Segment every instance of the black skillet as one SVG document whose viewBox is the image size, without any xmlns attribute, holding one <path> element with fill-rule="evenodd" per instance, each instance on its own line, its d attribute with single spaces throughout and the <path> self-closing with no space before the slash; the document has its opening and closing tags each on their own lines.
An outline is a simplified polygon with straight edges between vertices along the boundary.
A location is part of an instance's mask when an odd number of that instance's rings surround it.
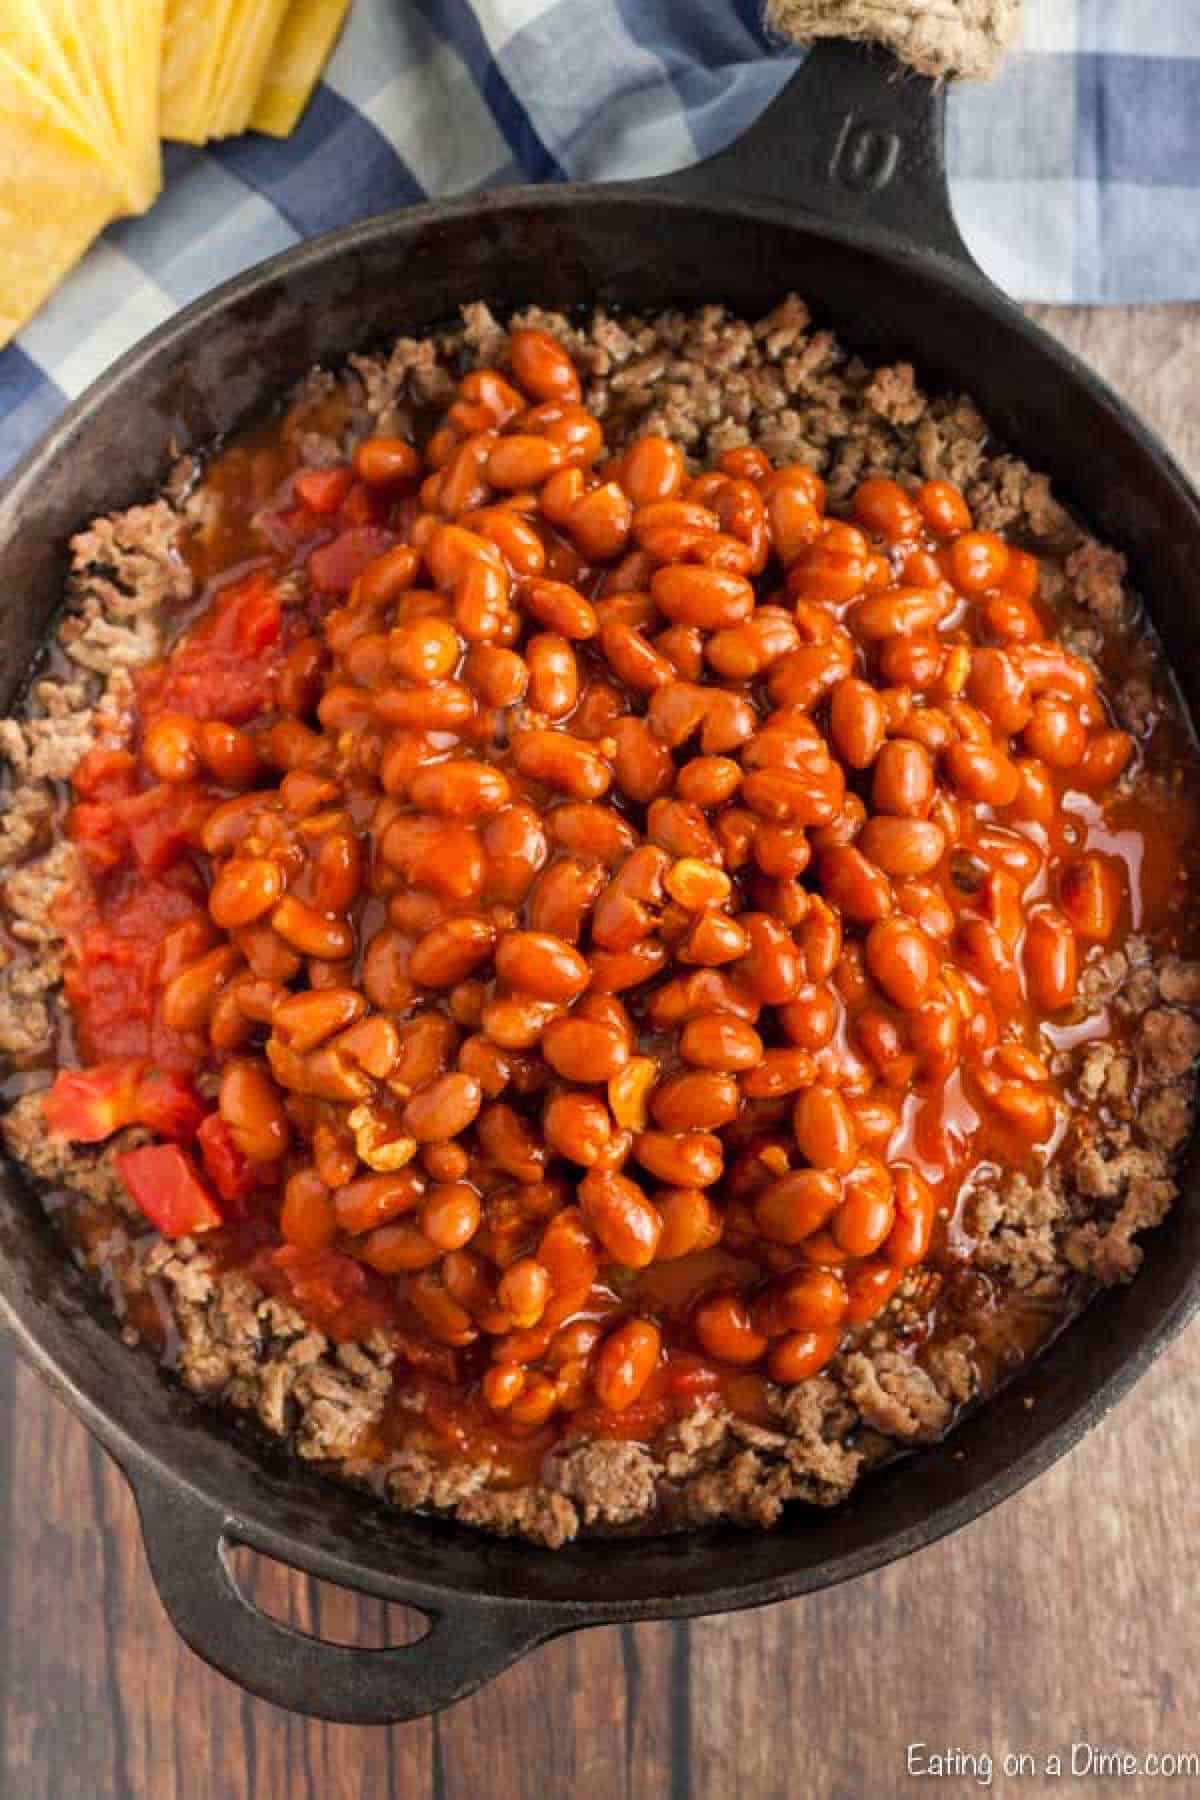
<svg viewBox="0 0 1200 1800">
<path fill-rule="evenodd" d="M 312 364 L 446 321 L 463 301 L 654 307 L 721 301 L 753 317 L 795 288 L 846 342 L 872 360 L 911 356 L 928 382 L 973 393 L 1003 440 L 1049 474 L 1097 532 L 1125 550 L 1195 712 L 1200 690 L 1195 572 L 1200 566 L 1200 503 L 1158 442 L 1096 377 L 1023 317 L 971 262 L 950 215 L 943 162 L 943 95 L 884 56 L 839 45 L 817 50 L 756 126 L 732 149 L 675 177 L 643 183 L 530 190 L 416 208 L 350 227 L 267 262 L 186 311 L 125 357 L 73 407 L 18 469 L 0 496 L 0 638 L 6 707 L 46 635 L 62 584 L 67 537 L 92 516 L 147 497 L 164 478 L 172 440 L 203 446 L 273 400 Z M 719 1612 L 788 1598 L 862 1574 L 932 1541 L 995 1505 L 1069 1449 L 1148 1366 L 1197 1307 L 1200 1213 L 1194 1169 L 1133 1286 L 1100 1298 L 1020 1379 L 938 1445 L 878 1472 L 830 1514 L 795 1508 L 774 1533 L 714 1529 L 675 1538 L 573 1545 L 556 1554 L 490 1539 L 437 1520 L 386 1514 L 353 1492 L 305 1471 L 164 1380 L 150 1360 L 124 1348 L 14 1169 L 0 1180 L 0 1313 L 34 1364 L 119 1461 L 136 1494 L 152 1570 L 170 1617 L 192 1648 L 245 1687 L 281 1705 L 360 1724 L 413 1718 L 449 1705 L 555 1634 L 602 1623 Z M 431 1629 L 417 1645 L 370 1651 L 321 1643 L 262 1615 L 236 1589 L 227 1551 L 240 1541 L 316 1575 L 421 1609 Z"/>
</svg>

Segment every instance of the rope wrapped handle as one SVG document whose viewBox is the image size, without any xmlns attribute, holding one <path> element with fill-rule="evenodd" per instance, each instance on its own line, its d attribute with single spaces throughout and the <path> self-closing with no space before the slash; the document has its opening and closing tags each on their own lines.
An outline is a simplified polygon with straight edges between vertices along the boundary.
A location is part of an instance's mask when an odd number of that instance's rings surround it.
<svg viewBox="0 0 1200 1800">
<path fill-rule="evenodd" d="M 986 79 L 995 74 L 1005 53 L 1020 28 L 1022 0 L 767 0 L 767 24 L 781 35 L 802 43 L 828 37 L 883 44 L 918 73 L 936 77 L 953 76 Z"/>
</svg>

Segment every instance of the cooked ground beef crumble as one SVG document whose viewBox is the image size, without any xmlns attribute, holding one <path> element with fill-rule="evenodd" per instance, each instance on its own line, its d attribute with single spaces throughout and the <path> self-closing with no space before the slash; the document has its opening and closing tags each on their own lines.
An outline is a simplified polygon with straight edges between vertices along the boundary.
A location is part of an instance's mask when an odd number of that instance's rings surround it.
<svg viewBox="0 0 1200 1800">
<path fill-rule="evenodd" d="M 388 1404 L 395 1351 L 386 1334 L 337 1346 L 238 1272 L 222 1271 L 199 1240 L 166 1241 L 148 1230 L 114 1171 L 114 1157 L 146 1134 L 128 1131 L 98 1151 L 47 1135 L 39 1092 L 60 1045 L 61 944 L 50 912 L 76 854 L 57 833 L 64 781 L 99 733 L 119 738 L 131 711 L 130 671 L 154 659 L 195 585 L 188 542 L 214 519 L 201 468 L 185 459 L 156 501 L 95 522 L 72 541 L 72 570 L 53 671 L 34 681 L 21 716 L 0 723 L 10 780 L 0 824 L 0 1046 L 22 1091 L 3 1122 L 8 1148 L 48 1192 L 80 1255 L 102 1272 L 131 1342 L 157 1310 L 173 1324 L 177 1374 L 194 1392 L 248 1411 L 304 1458 L 372 1485 L 398 1506 L 450 1511 L 462 1522 L 558 1547 L 582 1530 L 691 1525 L 727 1518 L 752 1527 L 773 1524 L 787 1501 L 836 1505 L 867 1466 L 901 1446 L 942 1436 L 960 1408 L 1013 1370 L 1055 1323 L 1098 1287 L 1131 1279 L 1142 1260 L 1136 1236 L 1162 1220 L 1176 1192 L 1173 1162 L 1192 1128 L 1194 1064 L 1200 1051 L 1200 967 L 1137 937 L 1087 967 L 1069 1027 L 1105 1006 L 1128 1025 L 1120 1045 L 1064 1034 L 1058 1061 L 1090 1106 L 1042 1178 L 1002 1172 L 964 1194 L 955 1225 L 955 1269 L 915 1269 L 887 1308 L 818 1376 L 767 1395 L 772 1426 L 750 1423 L 708 1400 L 653 1443 L 569 1441 L 547 1459 L 539 1485 L 493 1488 L 487 1463 L 454 1463 L 405 1447 L 382 1462 L 359 1451 Z M 1091 540 L 1052 496 L 1048 480 L 996 446 L 968 398 L 927 398 L 907 364 L 872 370 L 846 355 L 794 296 L 754 326 L 713 307 L 641 320 L 597 313 L 582 324 L 532 308 L 514 322 L 541 326 L 566 345 L 584 381 L 584 401 L 616 444 L 653 430 L 677 439 L 698 462 L 745 443 L 821 472 L 835 507 L 866 474 L 953 481 L 964 489 L 978 526 L 1010 533 L 1044 558 L 1042 593 L 1063 611 L 1065 641 L 1091 659 L 1115 629 L 1129 633 L 1128 671 L 1114 699 L 1123 724 L 1141 739 L 1175 707 L 1115 552 Z M 355 356 L 341 375 L 315 370 L 294 397 L 285 422 L 306 464 L 338 462 L 367 433 L 410 434 L 450 399 L 463 370 L 505 360 L 507 329 L 477 304 L 457 329 L 422 339 L 403 338 L 384 356 Z M 931 1287 L 944 1289 L 950 1327 L 929 1338 L 914 1327 L 928 1315 Z"/>
</svg>

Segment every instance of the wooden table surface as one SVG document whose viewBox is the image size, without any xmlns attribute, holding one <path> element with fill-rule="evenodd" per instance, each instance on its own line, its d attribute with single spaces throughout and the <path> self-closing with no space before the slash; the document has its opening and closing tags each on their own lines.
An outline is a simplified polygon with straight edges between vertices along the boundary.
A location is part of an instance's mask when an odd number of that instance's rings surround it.
<svg viewBox="0 0 1200 1800">
<path fill-rule="evenodd" d="M 1072 1744 L 1147 1755 L 1200 1750 L 1200 1662 L 1191 1573 L 1200 1517 L 1200 1327 L 1192 1327 L 1103 1426 L 1039 1482 L 956 1536 L 844 1589 L 734 1617 L 590 1631 L 546 1646 L 440 1718 L 385 1731 L 311 1723 L 252 1699 L 201 1663 L 177 1638 L 156 1599 L 126 1483 L 73 1417 L 0 1341 L 0 1793 L 8 1800 L 198 1800 L 332 1800 L 426 1793 L 455 1800 L 608 1800 L 648 1795 L 865 1800 L 928 1789 L 964 1796 L 985 1784 L 964 1773 L 936 1781 L 907 1772 L 907 1746 L 994 1758 L 993 1792 L 1026 1795 L 1062 1788 L 1127 1795 L 1200 1792 L 1200 1779 L 1069 1777 Z M 1150 416 L 1191 472 L 1200 476 L 1200 305 L 1099 311 L 1038 308 L 1039 316 Z M 404 1614 L 247 1557 L 247 1583 L 269 1609 L 328 1638 L 376 1644 L 406 1641 Z M 1034 1757 L 1039 1774 L 1005 1778 L 1005 1754 Z M 1062 1755 L 1063 1780 L 1047 1779 L 1043 1759 Z"/>
</svg>

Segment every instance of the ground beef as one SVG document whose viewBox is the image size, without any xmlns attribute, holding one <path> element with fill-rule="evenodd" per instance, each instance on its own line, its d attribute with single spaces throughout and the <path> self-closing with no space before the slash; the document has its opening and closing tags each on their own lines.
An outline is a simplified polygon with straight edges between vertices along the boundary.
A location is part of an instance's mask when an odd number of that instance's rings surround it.
<svg viewBox="0 0 1200 1800">
<path fill-rule="evenodd" d="M 1200 1050 L 1200 1022 L 1181 1009 L 1157 1008 L 1144 1014 L 1137 1035 L 1137 1045 L 1148 1077 L 1155 1082 L 1167 1082 L 1188 1075 Z"/>
<path fill-rule="evenodd" d="M 575 1537 L 579 1528 L 579 1515 L 571 1502 L 559 1494 L 542 1487 L 529 1486 L 513 1490 L 479 1490 L 465 1497 L 457 1506 L 456 1517 L 462 1523 L 482 1528 L 501 1536 L 518 1536 L 550 1549 L 557 1549 Z"/>
<path fill-rule="evenodd" d="M 114 1160 L 122 1151 L 146 1140 L 146 1133 L 132 1130 L 117 1135 L 101 1148 L 73 1144 L 48 1132 L 41 1109 L 41 1089 L 24 1094 L 7 1112 L 0 1123 L 5 1145 L 10 1155 L 50 1188 L 68 1191 L 86 1200 L 117 1208 L 135 1218 L 141 1219 L 115 1169 Z"/>
<path fill-rule="evenodd" d="M 968 1235 L 976 1241 L 972 1259 L 980 1269 L 1009 1280 L 1016 1289 L 1039 1295 L 1054 1295 L 1061 1289 L 1063 1272 L 1058 1247 L 1059 1234 L 1070 1218 L 1069 1204 L 1059 1179 L 1052 1173 L 1034 1184 L 1021 1172 L 1009 1172 L 990 1182 L 981 1183 L 974 1188 L 964 1210 L 964 1224 Z"/>
<path fill-rule="evenodd" d="M 503 1489 L 489 1463 L 450 1463 L 414 1447 L 373 1462 L 362 1451 L 392 1392 L 392 1352 L 385 1340 L 337 1346 L 237 1273 L 219 1273 L 194 1242 L 165 1243 L 144 1229 L 112 1167 L 115 1154 L 145 1134 L 128 1134 L 97 1151 L 49 1139 L 32 1092 L 3 1121 L 7 1147 L 45 1183 L 113 1216 L 105 1243 L 110 1281 L 161 1295 L 179 1333 L 178 1372 L 192 1390 L 246 1410 L 309 1459 L 380 1488 L 395 1505 L 449 1511 L 462 1521 L 557 1548 L 586 1527 L 625 1531 L 647 1522 L 772 1524 L 789 1500 L 830 1506 L 846 1495 L 863 1469 L 897 1444 L 935 1438 L 981 1387 L 974 1340 L 965 1335 L 910 1349 L 945 1277 L 934 1268 L 914 1272 L 880 1318 L 822 1374 L 791 1389 L 768 1388 L 769 1425 L 748 1423 L 710 1400 L 674 1424 L 656 1444 L 581 1442 L 554 1453 L 539 1484 Z M 753 441 L 776 460 L 801 462 L 823 474 L 835 505 L 868 473 L 962 484 L 979 526 L 1009 531 L 1044 555 L 1042 597 L 1063 607 L 1064 635 L 1081 656 L 1096 658 L 1103 626 L 1134 619 L 1122 557 L 1091 540 L 1055 499 L 1046 478 L 992 444 L 986 424 L 968 398 L 924 394 L 907 362 L 871 370 L 813 325 L 804 302 L 792 295 L 754 325 L 714 307 L 642 318 L 595 313 L 583 321 L 534 307 L 517 316 L 558 336 L 577 361 L 587 403 L 615 442 L 658 430 L 678 438 L 698 461 Z M 34 684 L 21 720 L 0 722 L 0 751 L 10 774 L 0 818 L 0 891 L 8 937 L 20 951 L 0 961 L 0 1049 L 20 1064 L 53 1048 L 52 994 L 62 970 L 51 904 L 71 870 L 72 850 L 54 837 L 56 789 L 96 738 L 119 743 L 130 725 L 131 671 L 159 653 L 170 614 L 192 594 L 183 538 L 214 527 L 218 510 L 193 456 L 179 459 L 162 499 L 97 521 L 75 538 L 60 643 L 76 674 Z M 1054 1169 L 1036 1183 L 1014 1172 L 979 1186 L 962 1209 L 978 1279 L 1051 1317 L 1090 1283 L 1128 1279 L 1141 1259 L 1135 1236 L 1161 1219 L 1175 1191 L 1168 1155 L 1191 1128 L 1192 1066 L 1200 1047 L 1200 966 L 1172 958 L 1155 965 L 1149 944 L 1136 938 L 1085 968 L 1073 1021 L 1104 1005 L 1137 1024 L 1128 1052 L 1101 1040 L 1060 1059 L 1093 1111 Z M 422 435 L 466 368 L 505 360 L 507 330 L 484 304 L 465 308 L 461 326 L 351 360 L 343 377 L 314 369 L 297 390 L 285 425 L 306 465 L 339 461 L 367 430 Z M 1134 662 L 1115 702 L 1129 728 L 1146 733 L 1166 705 L 1146 658 Z M 998 1307 L 987 1329 L 1001 1343 L 1012 1308 Z"/>
<path fill-rule="evenodd" d="M 1108 623 L 1115 623 L 1125 614 L 1127 604 L 1123 586 L 1126 568 L 1125 557 L 1118 552 L 1089 539 L 1066 558 L 1065 571 L 1073 596 L 1079 604 Z"/>
<path fill-rule="evenodd" d="M 655 1510 L 659 1466 L 643 1447 L 636 1443 L 589 1442 L 569 1447 L 551 1459 L 546 1472 L 547 1485 L 574 1501 L 585 1524 L 601 1523 L 615 1525 L 630 1524 Z"/>
<path fill-rule="evenodd" d="M 939 1436 L 951 1419 L 953 1409 L 930 1375 L 913 1360 L 896 1351 L 885 1351 L 872 1358 L 860 1353 L 843 1359 L 842 1372 L 848 1394 L 865 1424 L 889 1437 L 910 1441 L 926 1441 Z"/>
</svg>

